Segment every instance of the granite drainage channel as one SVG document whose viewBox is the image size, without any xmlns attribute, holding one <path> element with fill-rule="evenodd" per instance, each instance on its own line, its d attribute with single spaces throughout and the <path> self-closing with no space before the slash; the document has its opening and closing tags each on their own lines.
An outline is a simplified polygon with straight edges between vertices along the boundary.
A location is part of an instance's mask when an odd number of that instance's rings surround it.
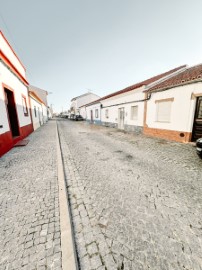
<svg viewBox="0 0 202 270">
<path fill-rule="evenodd" d="M 80 270 L 78 257 L 76 249 L 76 245 L 74 237 L 74 230 L 72 221 L 71 216 L 70 202 L 68 196 L 67 185 L 64 168 L 64 163 L 63 161 L 61 145 L 57 120 L 56 123 L 56 131 L 57 151 L 58 173 L 59 196 L 60 214 L 61 241 L 62 259 L 62 269 L 65 270 Z"/>
</svg>

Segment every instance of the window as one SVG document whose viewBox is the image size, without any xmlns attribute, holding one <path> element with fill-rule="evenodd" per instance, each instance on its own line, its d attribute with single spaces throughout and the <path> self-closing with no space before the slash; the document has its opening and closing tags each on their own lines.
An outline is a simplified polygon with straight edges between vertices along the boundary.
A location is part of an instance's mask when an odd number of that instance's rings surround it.
<svg viewBox="0 0 202 270">
<path fill-rule="evenodd" d="M 37 116 L 36 105 L 35 107 L 34 105 L 34 114 L 36 118 Z"/>
<path fill-rule="evenodd" d="M 131 120 L 137 120 L 138 116 L 138 106 L 131 106 Z"/>
<path fill-rule="evenodd" d="M 98 109 L 96 109 L 95 112 L 95 118 L 96 118 L 100 117 L 98 115 Z"/>
<path fill-rule="evenodd" d="M 28 110 L 27 106 L 26 97 L 24 96 L 22 96 L 22 104 L 23 108 L 24 116 L 28 116 Z"/>
<path fill-rule="evenodd" d="M 156 113 L 157 111 L 156 117 L 156 121 L 161 122 L 170 122 L 171 110 L 172 103 L 174 99 L 172 98 L 168 99 L 158 100 L 154 103 L 156 103 Z"/>
<path fill-rule="evenodd" d="M 108 118 L 109 118 L 109 113 L 107 108 L 105 111 L 105 117 Z"/>
</svg>

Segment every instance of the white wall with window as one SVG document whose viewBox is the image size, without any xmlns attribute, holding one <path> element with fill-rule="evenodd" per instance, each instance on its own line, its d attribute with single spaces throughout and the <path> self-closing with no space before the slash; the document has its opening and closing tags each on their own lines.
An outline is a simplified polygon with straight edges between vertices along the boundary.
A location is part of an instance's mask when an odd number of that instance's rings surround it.
<svg viewBox="0 0 202 270">
<path fill-rule="evenodd" d="M 101 119 L 101 104 L 102 103 L 99 102 L 86 106 L 86 120 L 90 122 L 97 123 L 97 124 L 100 123 Z"/>
<path fill-rule="evenodd" d="M 156 105 L 156 121 L 159 122 L 165 122 L 169 123 L 171 120 L 171 113 L 172 103 L 174 100 L 174 98 L 168 98 L 170 99 L 165 99 L 157 100 L 155 101 Z"/>
<path fill-rule="evenodd" d="M 137 105 L 135 106 L 131 106 L 131 120 L 137 120 L 138 118 L 138 106 Z"/>
<path fill-rule="evenodd" d="M 195 112 L 196 100 L 195 96 L 202 94 L 202 83 L 200 82 L 198 83 L 190 84 L 169 89 L 165 91 L 153 93 L 151 96 L 150 100 L 147 101 L 146 118 L 146 126 L 149 128 L 155 128 L 159 129 L 179 131 L 192 132 L 194 116 Z"/>
<path fill-rule="evenodd" d="M 43 111 L 42 104 L 39 100 L 38 101 L 36 97 L 31 95 L 32 94 L 29 94 L 30 98 L 31 111 L 32 115 L 33 126 L 34 130 L 38 129 L 43 123 Z"/>
<path fill-rule="evenodd" d="M 102 110 L 102 121 L 108 123 L 106 122 L 118 124 L 118 109 L 122 107 L 124 107 L 124 123 L 125 125 L 138 126 L 143 126 L 144 111 L 144 102 L 134 102 L 136 101 L 144 99 L 145 94 L 143 93 L 144 87 L 144 86 L 131 91 L 121 94 L 112 97 L 104 100 L 102 100 L 103 107 Z M 106 113 L 105 112 L 106 109 L 108 109 L 108 117 L 106 117 Z"/>
<path fill-rule="evenodd" d="M 4 85 L 8 87 L 7 88 L 12 90 L 14 94 L 15 101 L 19 124 L 19 128 L 20 127 L 26 126 L 31 124 L 31 118 L 29 112 L 30 105 L 29 107 L 28 92 L 27 87 L 12 73 L 10 71 L 1 61 L 0 64 L 0 75 L 1 73 L 0 80 L 0 93 L 1 107 L 0 112 L 2 112 L 1 116 L 2 115 L 5 115 L 5 118 L 2 123 L 3 127 L 3 128 L 0 129 L 0 133 L 3 133 L 10 130 L 9 123 L 8 124 L 7 114 L 5 106 L 5 104 Z M 25 109 L 27 113 L 23 113 L 25 112 Z M 26 101 L 26 105 L 25 107 L 25 103 Z"/>
</svg>

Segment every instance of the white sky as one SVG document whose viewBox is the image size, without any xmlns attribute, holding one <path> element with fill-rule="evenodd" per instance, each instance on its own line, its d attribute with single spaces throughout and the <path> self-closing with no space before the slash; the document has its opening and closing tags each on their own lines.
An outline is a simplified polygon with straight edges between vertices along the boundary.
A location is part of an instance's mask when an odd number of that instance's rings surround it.
<svg viewBox="0 0 202 270">
<path fill-rule="evenodd" d="M 49 104 L 53 104 L 54 111 L 59 111 L 68 109 L 72 98 L 90 90 L 101 96 L 114 92 L 138 82 L 183 64 L 194 65 L 202 62 L 202 0 L 96 0 L 5 0 L 0 0 L 0 27 L 3 32 L 27 69 L 27 75 L 29 83 L 53 93 L 49 97 Z"/>
</svg>

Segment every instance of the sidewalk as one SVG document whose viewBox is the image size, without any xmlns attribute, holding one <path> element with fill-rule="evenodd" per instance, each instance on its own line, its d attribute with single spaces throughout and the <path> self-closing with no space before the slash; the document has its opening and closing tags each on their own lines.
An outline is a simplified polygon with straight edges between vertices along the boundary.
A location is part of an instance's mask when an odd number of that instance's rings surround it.
<svg viewBox="0 0 202 270">
<path fill-rule="evenodd" d="M 62 269 L 61 235 L 60 222 L 60 215 L 59 194 L 57 170 L 56 121 L 51 121 L 33 133 L 28 138 L 30 141 L 27 146 L 14 148 L 0 159 L 0 254 L 0 269 L 25 269 L 29 270 L 36 269 L 51 269 L 58 270 Z"/>
</svg>

